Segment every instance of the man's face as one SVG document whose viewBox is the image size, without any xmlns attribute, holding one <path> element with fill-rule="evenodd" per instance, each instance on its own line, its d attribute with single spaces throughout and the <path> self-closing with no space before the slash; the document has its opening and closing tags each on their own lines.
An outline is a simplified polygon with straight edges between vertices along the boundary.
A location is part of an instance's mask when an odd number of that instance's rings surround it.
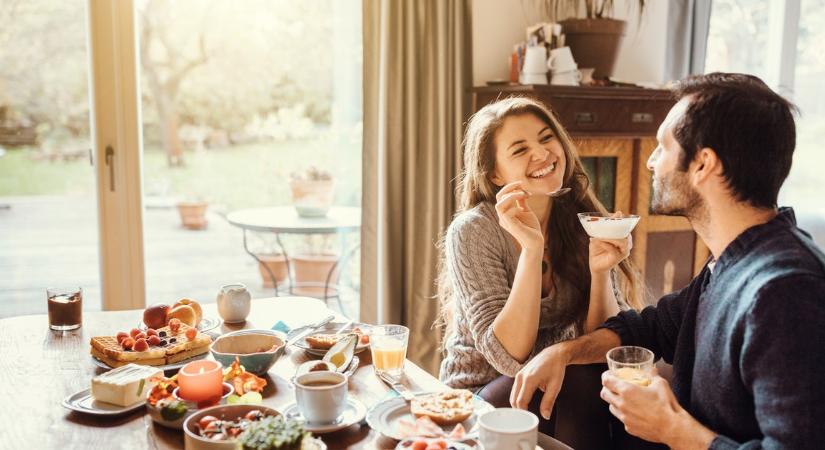
<svg viewBox="0 0 825 450">
<path fill-rule="evenodd" d="M 689 98 L 682 98 L 670 111 L 657 132 L 658 146 L 647 161 L 647 166 L 653 173 L 653 193 L 650 210 L 652 214 L 694 217 L 703 205 L 703 201 L 701 197 L 691 184 L 689 177 L 690 165 L 687 171 L 681 171 L 681 160 L 683 156 L 683 150 L 675 138 L 673 132 L 674 127 L 679 123 L 689 103 Z"/>
</svg>

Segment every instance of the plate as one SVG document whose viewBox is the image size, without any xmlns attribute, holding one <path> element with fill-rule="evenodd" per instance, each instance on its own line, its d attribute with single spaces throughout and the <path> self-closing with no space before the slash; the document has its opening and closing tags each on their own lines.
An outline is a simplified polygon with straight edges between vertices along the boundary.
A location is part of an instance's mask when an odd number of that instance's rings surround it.
<svg viewBox="0 0 825 450">
<path fill-rule="evenodd" d="M 204 332 L 212 330 L 221 325 L 221 320 L 216 318 L 212 318 L 204 317 L 198 325 L 197 328 L 200 332 Z M 139 330 L 144 331 L 149 328 L 142 322 L 140 322 L 137 327 Z"/>
<path fill-rule="evenodd" d="M 333 334 L 340 330 L 346 323 L 344 322 L 330 322 L 309 335 L 309 336 L 317 334 Z M 313 349 L 309 347 L 304 338 L 303 338 L 293 344 L 293 345 L 304 350 L 311 355 L 320 356 L 324 356 L 328 350 L 320 349 Z M 287 340 L 289 341 L 295 336 L 305 330 L 308 326 L 304 326 L 293 329 L 287 334 Z M 363 344 L 359 341 L 357 345 L 356 344 L 355 355 L 365 350 L 369 347 L 369 343 Z M 363 323 L 353 323 L 350 328 L 358 327 L 368 333 L 371 326 Z"/>
<path fill-rule="evenodd" d="M 199 360 L 207 357 L 211 354 L 207 352 L 179 362 L 167 365 L 153 366 L 164 371 L 170 371 L 179 369 L 190 362 Z M 113 368 L 104 362 L 92 356 L 91 358 L 94 364 L 99 367 L 106 370 L 112 370 Z M 135 362 L 135 364 L 140 364 L 139 362 Z"/>
<path fill-rule="evenodd" d="M 331 424 L 315 424 L 305 421 L 296 403 L 290 405 L 282 412 L 286 418 L 295 418 L 304 422 L 304 428 L 311 433 L 322 434 L 334 432 L 351 426 L 360 422 L 366 415 L 366 407 L 358 400 L 351 397 L 347 399 L 347 404 L 344 411 L 335 423 Z"/>
<path fill-rule="evenodd" d="M 424 440 L 428 442 L 445 441 L 447 444 L 447 448 L 450 448 L 458 450 L 477 450 L 482 448 L 480 446 L 470 443 L 475 441 L 462 442 L 439 438 L 410 438 L 401 441 L 396 445 L 395 450 L 411 450 L 413 442 L 420 440 Z"/>
<path fill-rule="evenodd" d="M 370 427 L 383 434 L 388 437 L 398 440 L 406 439 L 400 433 L 398 427 L 398 422 L 403 419 L 414 422 L 415 418 L 410 411 L 410 404 L 400 397 L 393 397 L 382 401 L 371 408 L 367 414 L 366 420 Z M 495 409 L 493 406 L 478 396 L 474 395 L 474 414 L 469 418 L 461 423 L 468 435 L 475 432 L 477 419 L 479 415 Z M 454 427 L 454 425 L 440 427 L 448 434 Z M 425 395 L 430 393 L 420 393 L 415 395 Z"/>
<path fill-rule="evenodd" d="M 141 402 L 128 407 L 124 407 L 104 402 L 97 401 L 92 398 L 90 388 L 88 388 L 77 392 L 65 398 L 62 402 L 62 406 L 68 409 L 87 414 L 102 416 L 113 416 L 125 414 L 136 410 L 144 406 L 146 402 Z"/>
</svg>

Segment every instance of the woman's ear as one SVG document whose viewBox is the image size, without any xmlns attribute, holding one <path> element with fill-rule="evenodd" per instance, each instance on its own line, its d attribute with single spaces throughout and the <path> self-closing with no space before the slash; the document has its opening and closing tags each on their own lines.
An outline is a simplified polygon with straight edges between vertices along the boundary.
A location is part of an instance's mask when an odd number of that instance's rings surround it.
<svg viewBox="0 0 825 450">
<path fill-rule="evenodd" d="M 493 173 L 489 175 L 489 180 L 498 187 L 501 187 L 505 185 L 505 184 L 499 176 L 497 172 L 495 170 Z"/>
</svg>

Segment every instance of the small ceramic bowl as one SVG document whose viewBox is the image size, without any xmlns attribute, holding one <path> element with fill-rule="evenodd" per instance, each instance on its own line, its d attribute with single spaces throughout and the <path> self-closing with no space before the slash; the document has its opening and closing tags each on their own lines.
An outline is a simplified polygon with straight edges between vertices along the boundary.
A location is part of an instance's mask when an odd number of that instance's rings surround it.
<svg viewBox="0 0 825 450">
<path fill-rule="evenodd" d="M 182 401 L 187 406 L 187 410 L 182 417 L 173 421 L 170 421 L 163 418 L 161 412 L 161 408 L 151 405 L 147 400 L 146 404 L 147 410 L 153 421 L 162 426 L 179 430 L 181 429 L 186 418 L 198 411 L 197 404 L 195 403 L 180 399 L 176 394 L 177 392 L 177 387 L 173 393 L 176 400 Z M 223 382 L 223 390 L 224 394 L 219 403 L 220 405 L 225 404 L 228 397 L 234 393 L 234 387 L 229 383 Z"/>
<path fill-rule="evenodd" d="M 256 375 L 265 375 L 284 352 L 285 336 L 281 333 L 271 330 L 241 330 L 221 336 L 212 343 L 210 349 L 214 358 L 225 367 L 230 367 L 237 356 L 242 366 L 248 371 Z"/>
<path fill-rule="evenodd" d="M 268 416 L 277 416 L 281 414 L 273 408 L 261 405 L 246 405 L 236 404 L 234 405 L 221 405 L 208 408 L 198 411 L 187 418 L 183 425 L 186 450 L 237 450 L 238 443 L 235 439 L 222 441 L 212 440 L 200 436 L 198 425 L 199 420 L 208 415 L 214 416 L 221 420 L 230 420 L 234 421 L 239 419 L 246 415 L 249 411 L 258 410 Z"/>
<path fill-rule="evenodd" d="M 621 217 L 615 217 L 597 212 L 577 213 L 583 227 L 590 237 L 601 239 L 624 239 L 633 231 L 640 218 L 638 215 L 625 215 Z"/>
</svg>

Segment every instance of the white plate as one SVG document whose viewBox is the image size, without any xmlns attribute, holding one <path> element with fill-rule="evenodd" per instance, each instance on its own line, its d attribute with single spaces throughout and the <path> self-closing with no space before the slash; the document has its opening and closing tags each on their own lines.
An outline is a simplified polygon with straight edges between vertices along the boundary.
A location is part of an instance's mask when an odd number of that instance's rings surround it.
<svg viewBox="0 0 825 450">
<path fill-rule="evenodd" d="M 156 366 L 152 366 L 164 371 L 178 370 L 179 369 L 190 362 L 199 360 L 207 357 L 211 354 L 208 352 L 187 359 L 176 363 L 165 365 Z M 95 365 L 106 370 L 112 370 L 113 368 L 104 362 L 92 356 L 92 360 Z M 140 364 L 139 362 L 135 362 L 135 364 Z"/>
<path fill-rule="evenodd" d="M 197 328 L 200 332 L 205 332 L 216 328 L 221 325 L 221 319 L 204 317 L 198 325 Z M 143 332 L 149 328 L 142 322 L 140 322 L 137 328 Z"/>
<path fill-rule="evenodd" d="M 93 399 L 89 388 L 87 388 L 71 395 L 65 398 L 62 403 L 62 406 L 68 409 L 87 414 L 103 416 L 114 416 L 128 413 L 138 409 L 144 406 L 145 402 L 141 402 L 128 407 L 124 407 L 104 402 L 97 401 Z"/>
<path fill-rule="evenodd" d="M 415 423 L 415 418 L 411 412 L 409 403 L 400 397 L 393 397 L 382 401 L 377 404 L 370 409 L 367 414 L 366 419 L 370 427 L 386 436 L 398 440 L 406 438 L 399 433 L 398 426 L 399 420 L 404 419 Z M 491 410 L 495 409 L 492 405 L 474 394 L 473 398 L 474 404 L 474 414 L 469 418 L 461 423 L 468 434 L 474 433 L 476 424 L 479 415 Z M 448 434 L 454 427 L 454 425 L 440 427 Z M 430 393 L 420 393 L 416 395 L 425 395 Z"/>
<path fill-rule="evenodd" d="M 282 412 L 286 418 L 295 418 L 304 421 L 304 428 L 311 433 L 320 434 L 329 433 L 343 429 L 358 423 L 366 417 L 366 408 L 363 403 L 353 398 L 349 397 L 344 411 L 335 423 L 331 424 L 315 424 L 306 421 L 301 414 L 297 404 L 291 404 Z"/>
<path fill-rule="evenodd" d="M 453 448 L 457 450 L 476 450 L 480 448 L 479 446 L 469 443 L 456 441 L 440 438 L 411 438 L 403 440 L 396 445 L 395 450 L 408 450 L 412 449 L 412 443 L 417 440 L 423 439 L 427 441 L 447 441 L 447 448 Z"/>
<path fill-rule="evenodd" d="M 346 323 L 342 322 L 331 322 L 309 335 L 310 336 L 317 334 L 333 334 L 339 331 Z M 324 356 L 328 350 L 320 349 L 311 349 L 304 337 L 293 344 L 295 346 L 304 350 L 311 355 L 320 356 Z M 295 336 L 306 329 L 307 325 L 290 330 L 287 336 L 287 340 L 291 340 Z M 351 329 L 357 327 L 367 333 L 371 327 L 370 325 L 361 323 L 354 323 L 348 328 Z M 355 355 L 365 350 L 369 347 L 369 343 L 363 344 L 359 341 L 357 345 L 356 344 Z"/>
</svg>

